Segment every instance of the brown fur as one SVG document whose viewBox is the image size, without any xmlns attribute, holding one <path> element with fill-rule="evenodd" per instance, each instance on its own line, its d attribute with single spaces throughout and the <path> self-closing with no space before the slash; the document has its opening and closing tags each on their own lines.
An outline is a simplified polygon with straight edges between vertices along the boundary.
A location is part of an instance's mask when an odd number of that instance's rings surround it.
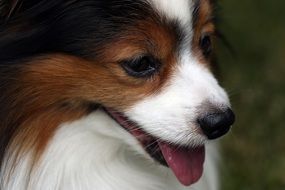
<svg viewBox="0 0 285 190">
<path fill-rule="evenodd" d="M 194 30 L 194 35 L 192 43 L 192 49 L 195 54 L 199 59 L 200 63 L 208 63 L 209 61 L 210 60 L 206 60 L 202 53 L 200 46 L 199 47 L 201 35 L 206 34 L 210 35 L 213 41 L 214 40 L 215 28 L 215 26 L 213 20 L 213 11 L 214 7 L 213 0 L 197 0 L 196 3 L 196 12 L 195 14 L 193 26 Z"/>
<path fill-rule="evenodd" d="M 51 54 L 23 60 L 21 64 L 0 67 L 0 76 L 2 93 L 0 99 L 2 106 L 0 109 L 0 137 L 6 136 L 0 143 L 8 146 L 1 147 L 3 153 L 0 159 L 3 160 L 4 156 L 12 158 L 15 165 L 23 154 L 29 151 L 33 151 L 35 164 L 38 159 L 60 124 L 78 119 L 90 112 L 90 105 L 95 104 L 103 105 L 117 110 L 122 111 L 144 97 L 158 92 L 167 82 L 172 70 L 175 66 L 176 61 L 175 52 L 176 45 L 175 42 L 176 38 L 173 31 L 166 27 L 160 26 L 154 22 L 141 22 L 129 33 L 124 35 L 126 37 L 113 42 L 103 47 L 101 53 L 96 60 L 88 60 L 72 56 L 60 54 Z M 160 72 L 148 79 L 131 77 L 121 68 L 120 63 L 123 60 L 138 56 L 136 55 L 147 54 L 155 55 L 162 63 Z"/>
<path fill-rule="evenodd" d="M 58 128 L 62 123 L 70 122 L 90 113 L 90 105 L 98 104 L 115 109 L 119 111 L 123 111 L 136 102 L 147 96 L 157 93 L 166 85 L 177 63 L 176 53 L 178 49 L 177 44 L 179 38 L 174 30 L 169 27 L 163 20 L 156 18 L 142 21 L 131 27 L 117 39 L 94 51 L 98 53 L 96 60 L 89 59 L 89 60 L 69 55 L 59 54 L 51 54 L 35 57 L 20 61 L 20 63 L 13 65 L 3 65 L 0 69 L 0 92 L 1 90 L 0 102 L 1 106 L 0 111 L 0 146 L 0 161 L 3 162 L 4 155 L 9 158 L 16 164 L 23 154 L 29 151 L 33 151 L 35 164 Z M 162 63 L 160 71 L 150 78 L 136 78 L 128 76 L 120 65 L 121 61 L 135 57 L 139 55 L 153 55 Z M 208 62 L 203 58 L 199 45 L 199 41 L 202 33 L 213 33 L 215 29 L 211 21 L 212 7 L 209 0 L 204 1 L 199 1 L 199 7 L 196 20 L 194 24 L 194 32 L 193 49 L 195 53 L 199 58 L 201 62 Z"/>
</svg>

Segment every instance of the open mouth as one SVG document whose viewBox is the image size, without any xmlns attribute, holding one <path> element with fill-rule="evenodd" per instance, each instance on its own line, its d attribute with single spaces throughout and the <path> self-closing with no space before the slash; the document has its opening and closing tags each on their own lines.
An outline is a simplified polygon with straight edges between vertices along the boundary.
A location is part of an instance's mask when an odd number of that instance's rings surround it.
<svg viewBox="0 0 285 190">
<path fill-rule="evenodd" d="M 140 142 L 144 149 L 154 160 L 163 165 L 170 168 L 173 172 L 182 185 L 188 186 L 197 182 L 201 178 L 203 171 L 203 166 L 205 158 L 205 150 L 204 146 L 200 147 L 192 148 L 179 146 L 169 142 L 164 141 L 147 133 L 136 123 L 132 121 L 122 113 L 121 113 L 109 108 L 104 108 L 105 112 L 109 114 L 112 118 L 131 134 Z"/>
</svg>

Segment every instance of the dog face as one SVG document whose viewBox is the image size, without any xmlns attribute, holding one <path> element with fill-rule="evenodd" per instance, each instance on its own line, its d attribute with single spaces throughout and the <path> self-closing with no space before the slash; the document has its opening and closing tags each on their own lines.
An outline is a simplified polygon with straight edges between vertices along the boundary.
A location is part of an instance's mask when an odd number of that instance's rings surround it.
<svg viewBox="0 0 285 190">
<path fill-rule="evenodd" d="M 5 70 L 1 70 L 5 86 L 13 86 L 13 90 L 8 91 L 1 100 L 6 110 L 13 109 L 6 102 L 14 102 L 20 109 L 31 109 L 26 114 L 38 109 L 42 115 L 47 108 L 77 110 L 93 104 L 101 105 L 107 113 L 133 135 L 143 146 L 150 155 L 160 162 L 171 167 L 178 178 L 182 183 L 188 185 L 197 181 L 201 177 L 204 151 L 202 147 L 206 140 L 219 137 L 227 132 L 234 119 L 226 93 L 219 85 L 211 72 L 211 65 L 212 43 L 215 33 L 215 27 L 213 21 L 213 2 L 209 0 L 133 0 L 112 0 L 108 1 L 90 0 L 75 1 L 67 0 L 54 1 L 44 2 L 24 1 L 9 12 L 7 21 L 2 19 L 3 27 L 1 31 L 0 46 L 1 52 L 0 59 L 2 63 L 10 63 Z M 192 167 L 192 173 L 183 175 L 178 172 L 183 167 Z M 148 148 L 154 143 L 160 148 L 159 155 Z M 183 150 L 178 153 L 168 153 L 174 150 L 173 146 L 182 146 Z M 185 162 L 190 156 L 197 166 Z M 176 168 L 171 158 L 182 164 Z M 19 78 L 18 83 L 8 78 Z M 51 127 L 49 133 L 57 128 Z M 47 130 L 38 128 L 33 131 Z M 17 90 L 19 95 L 14 95 Z M 36 134 L 26 134 L 32 136 Z"/>
</svg>

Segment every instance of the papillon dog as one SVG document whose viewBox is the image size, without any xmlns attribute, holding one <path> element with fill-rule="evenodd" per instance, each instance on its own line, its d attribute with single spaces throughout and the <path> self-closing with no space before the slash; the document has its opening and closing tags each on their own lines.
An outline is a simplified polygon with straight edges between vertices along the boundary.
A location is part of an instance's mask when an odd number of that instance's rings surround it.
<svg viewBox="0 0 285 190">
<path fill-rule="evenodd" d="M 235 119 L 227 94 L 219 84 L 213 74 L 212 54 L 215 35 L 215 0 L 0 0 L 0 7 L 0 190 L 187 190 L 218 190 L 218 174 L 216 164 L 218 153 L 214 140 L 226 134 L 230 129 Z"/>
</svg>

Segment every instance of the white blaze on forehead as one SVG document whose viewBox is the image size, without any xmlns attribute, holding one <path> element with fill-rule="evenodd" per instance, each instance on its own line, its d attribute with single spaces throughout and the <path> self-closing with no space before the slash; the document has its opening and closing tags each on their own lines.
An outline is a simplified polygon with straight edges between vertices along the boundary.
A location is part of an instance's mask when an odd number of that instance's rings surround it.
<svg viewBox="0 0 285 190">
<path fill-rule="evenodd" d="M 148 0 L 158 11 L 161 14 L 169 19 L 173 20 L 177 20 L 181 22 L 183 24 L 187 24 L 187 23 L 191 24 L 192 16 L 192 10 L 191 12 L 193 1 L 191 0 Z"/>
</svg>

